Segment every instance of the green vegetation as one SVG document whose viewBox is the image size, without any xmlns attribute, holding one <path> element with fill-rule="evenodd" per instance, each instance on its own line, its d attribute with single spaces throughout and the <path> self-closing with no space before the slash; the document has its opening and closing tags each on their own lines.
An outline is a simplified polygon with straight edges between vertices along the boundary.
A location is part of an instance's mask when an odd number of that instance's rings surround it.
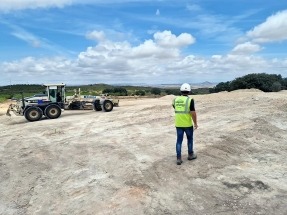
<svg viewBox="0 0 287 215">
<path fill-rule="evenodd" d="M 16 98 L 20 98 L 21 96 L 21 92 L 24 92 L 25 94 L 25 96 L 30 96 L 36 93 L 42 93 L 43 89 L 44 90 L 42 86 L 40 85 L 28 85 L 24 84 L 26 85 L 13 85 L 0 87 L 0 96 L 3 100 L 5 97 L 5 101 L 7 99 Z"/>
<path fill-rule="evenodd" d="M 135 92 L 135 95 L 140 96 L 145 96 L 146 92 L 143 90 L 139 90 Z"/>
<path fill-rule="evenodd" d="M 151 90 L 151 94 L 158 95 L 162 94 L 161 93 L 161 89 L 157 88 L 152 88 Z"/>
<path fill-rule="evenodd" d="M 44 88 L 40 85 L 12 85 L 10 86 L 6 86 L 0 87 L 0 102 L 3 102 L 7 100 L 8 99 L 14 98 L 18 99 L 21 98 L 21 92 L 24 92 L 26 97 L 34 95 L 36 93 L 42 93 L 43 89 Z"/>
<path fill-rule="evenodd" d="M 104 94 L 110 94 L 118 96 L 126 96 L 128 95 L 128 91 L 124 88 L 120 87 L 114 87 L 116 88 L 111 88 L 105 89 L 101 92 Z"/>
<path fill-rule="evenodd" d="M 211 93 L 223 91 L 231 91 L 239 89 L 248 89 L 255 88 L 263 91 L 264 92 L 277 92 L 284 89 L 287 89 L 287 78 L 282 78 L 282 76 L 280 75 L 273 74 L 259 73 L 255 73 L 253 74 L 249 74 L 242 77 L 237 78 L 230 82 L 222 82 L 216 85 L 214 88 L 210 89 Z"/>
<path fill-rule="evenodd" d="M 66 86 L 66 95 L 69 96 L 73 95 L 75 93 L 75 89 L 81 89 L 81 95 L 94 95 L 107 94 L 113 96 L 155 96 L 153 95 L 160 96 L 169 95 L 171 94 L 176 95 L 180 95 L 180 92 L 178 88 L 158 88 L 154 87 L 134 86 L 115 86 L 104 84 L 91 84 L 93 85 L 71 86 Z M 45 87 L 41 85 L 29 85 L 26 84 L 22 85 L 16 85 L 6 86 L 0 87 L 0 103 L 8 99 L 14 98 L 18 99 L 21 98 L 21 92 L 23 92 L 25 97 L 33 96 L 35 94 L 44 93 Z M 209 94 L 209 88 L 203 88 L 201 89 L 196 89 L 192 90 L 191 94 Z"/>
<path fill-rule="evenodd" d="M 5 101 L 9 98 L 4 97 L 6 96 L 0 95 L 0 103 Z"/>
<path fill-rule="evenodd" d="M 213 93 L 223 91 L 230 91 L 240 89 L 246 89 L 255 88 L 261 90 L 265 92 L 277 92 L 284 89 L 287 89 L 287 78 L 282 78 L 281 75 L 261 73 L 257 73 L 253 74 L 250 74 L 237 78 L 232 81 L 218 83 L 214 88 L 206 88 L 192 89 L 192 95 Z M 158 88 L 154 87 L 132 86 L 115 86 L 104 84 L 90 84 L 92 85 L 72 86 L 66 86 L 66 95 L 74 95 L 74 90 L 80 88 L 82 95 L 94 95 L 107 94 L 113 96 L 155 96 L 174 95 L 180 95 L 180 92 L 178 88 Z M 0 87 L 0 102 L 13 98 L 21 98 L 21 92 L 23 92 L 25 97 L 31 96 L 35 94 L 43 93 L 45 89 L 42 85 L 38 85 L 32 84 L 33 85 L 23 84 L 25 85 L 19 84 L 21 85 L 16 85 L 6 86 Z"/>
</svg>

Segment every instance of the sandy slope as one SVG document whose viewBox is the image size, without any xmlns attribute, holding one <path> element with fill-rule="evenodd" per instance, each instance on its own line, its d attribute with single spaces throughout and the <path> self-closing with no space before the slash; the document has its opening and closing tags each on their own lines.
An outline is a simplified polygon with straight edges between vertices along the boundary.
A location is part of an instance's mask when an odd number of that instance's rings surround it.
<svg viewBox="0 0 287 215">
<path fill-rule="evenodd" d="M 2 102 L 4 103 L 0 103 L 0 116 L 5 115 L 9 106 L 9 104 L 12 102 Z"/>
<path fill-rule="evenodd" d="M 180 166 L 175 165 L 175 130 L 173 124 L 173 110 L 171 106 L 172 95 L 158 99 L 128 100 L 121 101 L 120 106 L 110 113 L 87 111 L 65 111 L 58 120 L 42 120 L 31 124 L 22 117 L 12 117 L 0 116 L 0 214 L 155 214 L 287 214 L 287 143 L 287 92 L 265 93 L 254 90 L 244 91 L 226 92 L 195 97 L 199 128 L 195 133 L 195 144 L 199 159 L 192 161 L 186 161 L 187 146 L 183 144 L 184 163 Z"/>
</svg>

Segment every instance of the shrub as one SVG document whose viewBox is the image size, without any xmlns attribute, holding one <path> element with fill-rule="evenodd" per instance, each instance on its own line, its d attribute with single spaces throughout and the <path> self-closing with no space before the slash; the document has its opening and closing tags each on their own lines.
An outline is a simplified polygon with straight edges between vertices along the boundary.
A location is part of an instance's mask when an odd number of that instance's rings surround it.
<svg viewBox="0 0 287 215">
<path fill-rule="evenodd" d="M 158 95 L 162 94 L 161 93 L 161 89 L 157 88 L 152 88 L 151 90 L 151 94 Z"/>
<path fill-rule="evenodd" d="M 179 89 L 165 89 L 166 94 L 169 95 L 180 95 L 181 93 Z"/>
<path fill-rule="evenodd" d="M 141 90 L 137 91 L 136 90 L 135 95 L 141 96 L 145 96 L 145 91 Z"/>
<path fill-rule="evenodd" d="M 281 90 L 282 88 L 282 86 L 280 82 L 274 82 L 271 87 L 272 91 L 273 92 L 277 92 Z"/>
<path fill-rule="evenodd" d="M 127 96 L 128 94 L 127 90 L 126 89 L 121 87 L 116 87 L 118 88 L 111 88 L 105 89 L 101 92 L 104 94 L 108 94 L 120 96 Z"/>
</svg>

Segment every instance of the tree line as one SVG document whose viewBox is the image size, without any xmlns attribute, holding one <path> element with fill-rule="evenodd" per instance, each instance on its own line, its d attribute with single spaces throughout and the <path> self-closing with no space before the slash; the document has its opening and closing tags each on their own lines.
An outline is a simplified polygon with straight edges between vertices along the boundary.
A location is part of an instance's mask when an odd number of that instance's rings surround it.
<svg viewBox="0 0 287 215">
<path fill-rule="evenodd" d="M 164 95 L 181 95 L 179 88 L 160 88 L 156 87 L 130 86 L 115 86 L 103 84 L 96 84 L 92 85 L 72 86 L 66 86 L 66 95 L 74 95 L 74 89 L 81 88 L 81 95 L 94 95 L 107 94 L 113 96 L 148 96 L 157 95 L 155 96 Z M 44 93 L 45 89 L 44 85 L 28 84 L 18 84 L 16 85 L 0 86 L 0 92 L 1 102 L 13 98 L 21 98 L 21 92 L 23 92 L 25 97 L 32 96 L 35 94 Z M 197 94 L 209 94 L 209 88 L 201 88 L 199 89 L 193 89 L 191 93 L 192 95 Z"/>
<path fill-rule="evenodd" d="M 257 73 L 253 73 L 255 74 L 250 74 L 234 79 L 233 81 L 221 82 L 215 86 L 216 87 L 210 89 L 210 93 L 214 93 L 222 91 L 231 91 L 241 89 L 248 89 L 255 88 L 260 90 L 264 92 L 278 92 L 278 91 L 287 89 L 287 78 L 282 78 L 282 76 L 280 75 L 275 74 Z"/>
<path fill-rule="evenodd" d="M 231 81 L 223 82 L 218 83 L 215 87 L 211 88 L 206 88 L 192 89 L 190 95 L 203 94 L 214 93 L 222 91 L 231 91 L 239 89 L 246 89 L 255 88 L 261 90 L 265 92 L 276 92 L 287 89 L 287 78 L 284 78 L 280 75 L 274 74 L 258 73 L 254 73 L 239 77 Z M 67 94 L 72 94 L 74 89 L 80 87 L 83 94 L 93 95 L 97 95 L 101 93 L 116 96 L 122 96 L 135 95 L 139 96 L 152 95 L 180 95 L 180 90 L 177 88 L 167 88 L 145 87 L 127 86 L 119 87 L 110 85 L 102 84 L 97 84 L 93 85 L 73 86 L 66 86 Z M 37 93 L 42 93 L 45 89 L 44 85 L 30 84 L 20 84 L 14 85 L 4 86 L 0 87 L 0 93 L 1 101 L 15 97 L 20 97 L 20 92 L 24 92 L 24 96 L 30 96 Z"/>
<path fill-rule="evenodd" d="M 125 96 L 132 95 L 145 96 L 147 94 L 160 95 L 162 92 L 163 91 L 159 88 L 153 88 L 142 90 L 144 89 L 139 89 L 129 90 L 129 92 L 126 88 L 122 87 L 115 87 L 113 88 L 108 88 L 103 90 L 102 93 L 105 94 L 113 95 L 118 96 Z"/>
</svg>

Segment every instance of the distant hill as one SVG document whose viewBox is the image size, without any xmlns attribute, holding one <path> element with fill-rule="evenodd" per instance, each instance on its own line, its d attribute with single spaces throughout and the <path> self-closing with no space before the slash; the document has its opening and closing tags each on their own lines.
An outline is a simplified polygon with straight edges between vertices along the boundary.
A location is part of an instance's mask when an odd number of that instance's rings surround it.
<svg viewBox="0 0 287 215">
<path fill-rule="evenodd" d="M 216 86 L 217 83 L 213 83 L 206 81 L 201 83 L 195 84 L 191 84 L 191 86 L 193 89 L 200 88 L 211 88 L 215 86 Z"/>
<path fill-rule="evenodd" d="M 199 83 L 190 83 L 192 89 L 205 88 L 211 88 L 215 86 L 216 86 L 217 83 L 214 83 L 206 81 L 205 82 Z M 167 88 L 176 88 L 180 87 L 182 83 L 177 83 L 179 84 L 164 84 L 149 86 L 152 87 Z"/>
</svg>

